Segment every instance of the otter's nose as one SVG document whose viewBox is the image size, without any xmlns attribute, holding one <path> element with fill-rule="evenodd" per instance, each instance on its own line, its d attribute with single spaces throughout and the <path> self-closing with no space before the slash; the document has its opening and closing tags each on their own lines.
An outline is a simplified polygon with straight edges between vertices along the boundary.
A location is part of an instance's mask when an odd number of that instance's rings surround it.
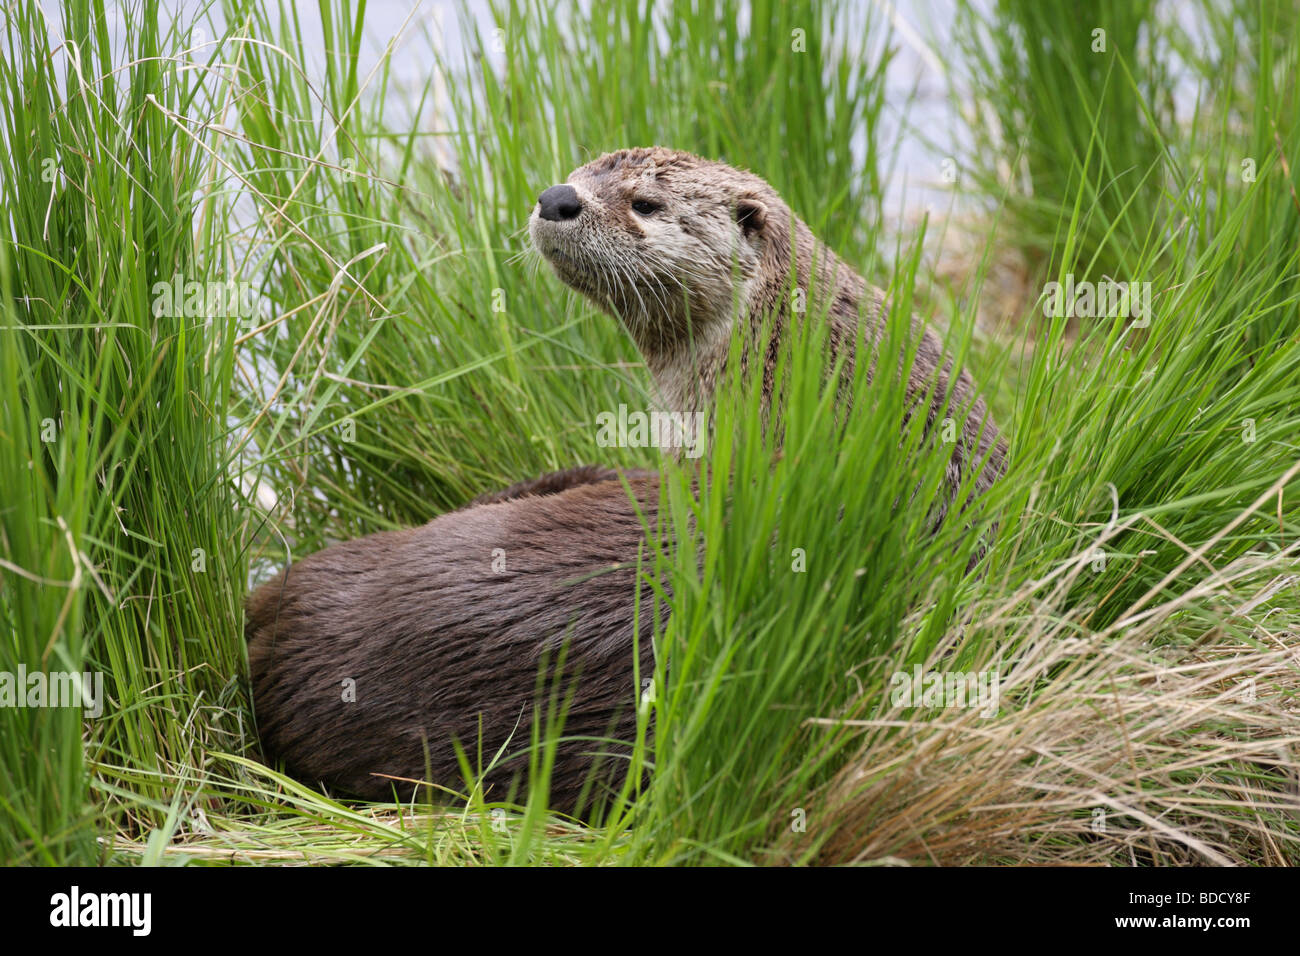
<svg viewBox="0 0 1300 956">
<path fill-rule="evenodd" d="M 558 221 L 576 218 L 582 210 L 582 204 L 575 189 L 570 185 L 562 184 L 548 188 L 540 194 L 538 201 L 540 217 L 550 221 Z"/>
</svg>

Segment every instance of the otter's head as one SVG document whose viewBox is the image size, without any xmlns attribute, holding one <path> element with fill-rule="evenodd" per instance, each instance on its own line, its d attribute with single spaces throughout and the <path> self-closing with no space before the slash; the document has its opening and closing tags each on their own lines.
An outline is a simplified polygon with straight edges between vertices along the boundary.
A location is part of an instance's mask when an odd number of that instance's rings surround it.
<svg viewBox="0 0 1300 956">
<path fill-rule="evenodd" d="M 530 236 L 536 248 L 552 265 L 559 278 L 623 321 L 648 359 L 664 358 L 691 342 L 712 338 L 729 328 L 738 308 L 748 304 L 748 284 L 755 280 L 769 251 L 768 237 L 775 228 L 786 229 L 788 212 L 776 192 L 757 176 L 680 151 L 657 147 L 629 149 L 607 154 L 575 170 L 565 183 L 543 190 L 530 218 Z"/>
</svg>

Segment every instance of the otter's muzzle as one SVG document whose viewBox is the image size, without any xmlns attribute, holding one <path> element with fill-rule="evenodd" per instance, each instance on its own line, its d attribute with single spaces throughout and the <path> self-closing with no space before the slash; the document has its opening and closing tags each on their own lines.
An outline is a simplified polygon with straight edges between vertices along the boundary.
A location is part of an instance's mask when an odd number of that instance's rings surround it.
<svg viewBox="0 0 1300 956">
<path fill-rule="evenodd" d="M 549 188 L 542 192 L 538 199 L 538 215 L 543 219 L 550 221 L 570 220 L 576 218 L 582 210 L 582 204 L 574 187 L 567 184 L 561 184 Z"/>
</svg>

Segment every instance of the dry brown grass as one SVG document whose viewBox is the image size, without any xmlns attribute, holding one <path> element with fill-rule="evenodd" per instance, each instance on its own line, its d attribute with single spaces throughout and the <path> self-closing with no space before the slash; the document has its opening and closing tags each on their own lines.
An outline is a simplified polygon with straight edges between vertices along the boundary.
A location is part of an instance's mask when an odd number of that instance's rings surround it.
<svg viewBox="0 0 1300 956">
<path fill-rule="evenodd" d="M 891 706 L 859 724 L 863 738 L 859 756 L 810 803 L 808 831 L 779 836 L 778 847 L 796 857 L 813 848 L 820 863 L 1163 865 L 1288 865 L 1300 860 L 1300 613 L 1297 607 L 1296 547 L 1270 556 L 1251 556 L 1216 569 L 1200 553 L 1188 556 L 1196 584 L 1171 601 L 1134 607 L 1103 631 L 1088 629 L 1089 607 L 1061 608 L 1070 581 L 1088 570 L 1088 553 L 969 620 L 966 635 L 956 634 L 928 663 L 934 669 L 961 643 L 981 637 L 987 647 L 1014 648 L 966 669 L 996 668 L 1001 676 L 1001 709 L 989 719 L 974 708 L 916 711 Z"/>
</svg>

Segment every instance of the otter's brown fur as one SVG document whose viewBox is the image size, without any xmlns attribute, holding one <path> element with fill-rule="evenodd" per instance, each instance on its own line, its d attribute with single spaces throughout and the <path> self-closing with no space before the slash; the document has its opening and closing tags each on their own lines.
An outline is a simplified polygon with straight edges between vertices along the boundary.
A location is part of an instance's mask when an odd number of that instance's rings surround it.
<svg viewBox="0 0 1300 956">
<path fill-rule="evenodd" d="M 578 680 L 563 731 L 571 739 L 559 748 L 551 786 L 552 806 L 575 810 L 598 751 L 606 754 L 597 783 L 618 784 L 628 748 L 601 744 L 589 738 L 630 741 L 635 731 L 634 635 L 640 642 L 636 663 L 643 678 L 653 674 L 649 585 L 638 585 L 632 568 L 644 546 L 643 521 L 656 522 L 657 475 L 629 472 L 630 497 L 615 471 L 589 466 L 520 483 L 417 528 L 342 542 L 298 561 L 250 597 L 247 620 L 251 677 L 262 749 L 297 778 L 368 798 L 391 795 L 396 777 L 458 789 L 463 779 L 451 741 L 489 764 L 500 750 L 520 755 L 530 743 L 539 666 L 569 641 L 564 671 Z M 655 148 L 610 153 L 577 170 L 569 179 L 581 209 L 565 198 L 553 221 L 533 212 L 532 239 L 562 279 L 622 319 L 646 358 L 664 409 L 686 413 L 710 410 L 734 334 L 754 336 L 766 314 L 777 318 L 771 342 L 747 341 L 751 353 L 765 355 L 768 373 L 789 320 L 786 297 L 791 264 L 799 287 L 825 296 L 832 348 L 853 350 L 861 316 L 870 342 L 878 340 L 884 298 L 822 245 L 767 184 L 752 174 L 681 152 Z M 950 485 L 976 470 L 975 490 L 986 489 L 1003 470 L 1005 447 L 966 373 L 955 376 L 934 335 L 916 323 L 921 347 L 909 385 L 920 400 L 938 379 L 927 422 L 931 425 L 950 389 L 954 408 L 968 410 L 949 471 Z M 527 766 L 526 756 L 498 766 L 485 779 L 502 799 Z M 345 682 L 355 682 L 355 700 L 345 700 Z M 635 203 L 653 203 L 654 211 L 641 216 Z M 810 300 L 807 315 L 819 315 L 818 300 Z"/>
<path fill-rule="evenodd" d="M 548 217 L 542 202 L 529 219 L 532 241 L 561 279 L 623 322 L 646 360 L 662 407 L 680 413 L 710 412 L 735 334 L 746 336 L 744 353 L 765 356 L 764 386 L 770 396 L 779 347 L 789 325 L 792 264 L 795 287 L 805 292 L 805 315 L 827 317 L 831 350 L 852 360 L 862 320 L 867 343 L 878 343 L 884 328 L 884 296 L 822 244 L 767 183 L 754 174 L 677 150 L 652 146 L 608 153 L 575 170 L 566 181 L 575 194 L 561 214 Z M 956 377 L 936 335 L 915 317 L 911 320 L 918 350 L 907 385 L 910 398 L 927 404 L 927 431 L 943 413 L 961 421 L 960 434 L 947 472 L 948 500 L 935 502 L 935 518 L 941 521 L 964 476 L 974 472 L 973 492 L 985 492 L 1005 470 L 1006 446 L 970 376 L 963 370 Z M 771 317 L 771 340 L 758 342 L 759 329 Z"/>
<path fill-rule="evenodd" d="M 562 729 L 566 740 L 558 748 L 551 784 L 552 805 L 574 811 L 589 775 L 598 788 L 621 783 L 628 749 L 599 742 L 634 740 L 639 686 L 633 675 L 634 628 L 638 629 L 641 677 L 654 674 L 650 621 L 654 597 L 643 584 L 639 628 L 635 624 L 636 564 L 646 522 L 656 521 L 657 474 L 628 472 L 630 497 L 615 471 L 589 466 L 526 481 L 414 529 L 385 532 L 339 543 L 301 559 L 253 594 L 247 608 L 250 671 L 258 729 L 264 752 L 298 779 L 369 799 L 411 794 L 412 785 L 388 777 L 427 781 L 462 792 L 464 780 L 451 741 L 459 741 L 476 770 L 480 752 L 485 768 L 502 750 L 510 757 L 485 776 L 489 799 L 505 799 L 513 782 L 526 780 L 527 757 L 539 670 L 547 655 L 553 665 L 568 640 L 558 698 L 565 701 L 571 677 L 578 683 Z M 597 752 L 609 754 L 594 776 Z"/>
</svg>

